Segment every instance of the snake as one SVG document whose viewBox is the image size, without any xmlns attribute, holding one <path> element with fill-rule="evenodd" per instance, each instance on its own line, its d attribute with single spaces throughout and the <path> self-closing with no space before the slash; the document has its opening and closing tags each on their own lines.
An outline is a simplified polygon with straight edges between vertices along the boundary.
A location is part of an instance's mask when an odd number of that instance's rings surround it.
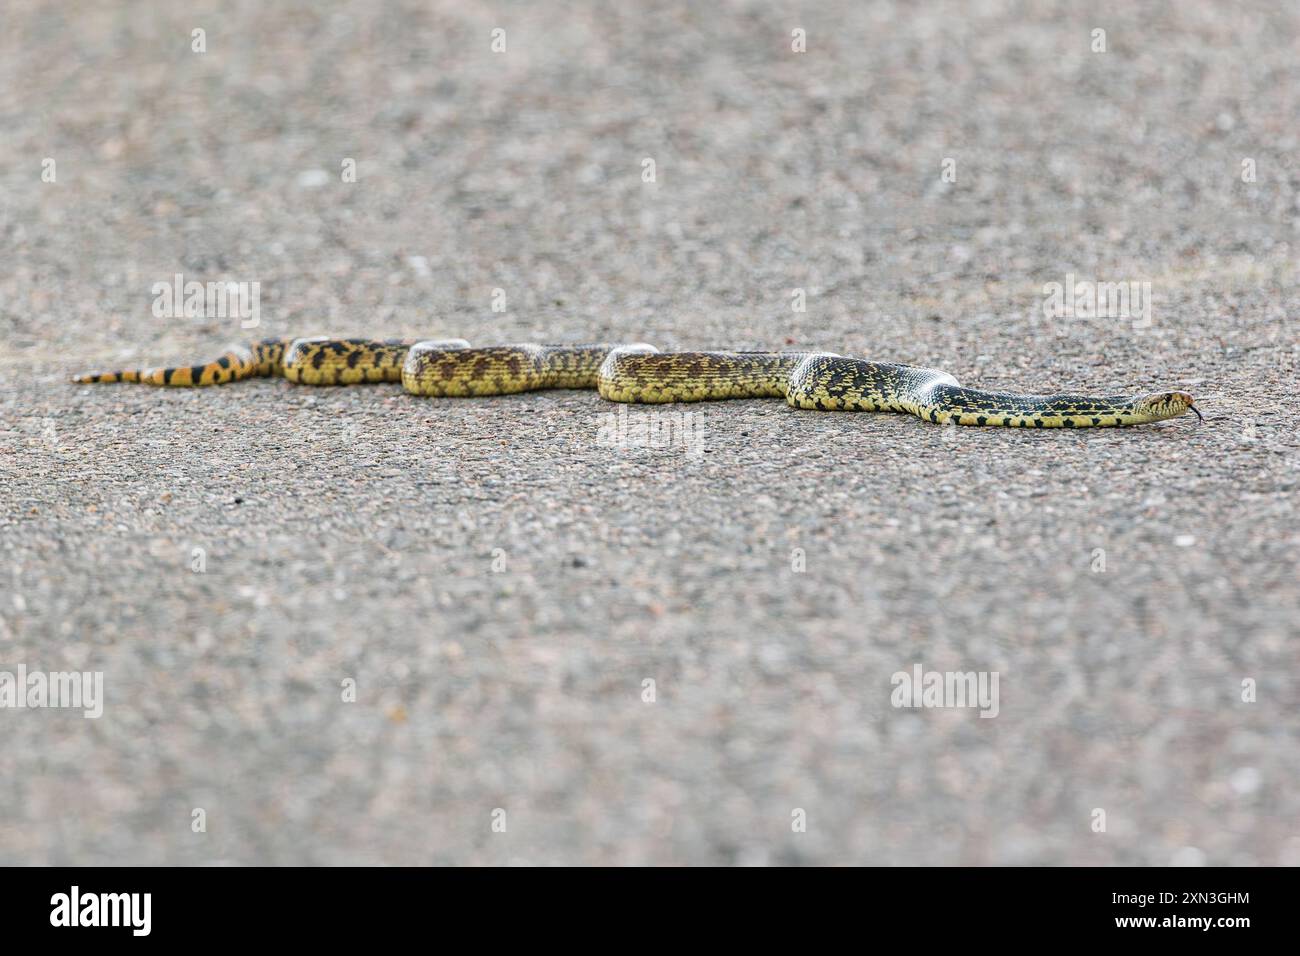
<svg viewBox="0 0 1300 956">
<path fill-rule="evenodd" d="M 1092 397 L 1072 394 L 1020 394 L 965 388 L 946 371 L 909 365 L 877 362 L 821 351 L 661 351 L 645 343 L 526 344 L 474 347 L 462 339 L 279 338 L 234 346 L 212 362 L 196 365 L 75 375 L 75 383 L 132 382 L 165 387 L 215 386 L 249 378 L 279 376 L 297 384 L 321 386 L 398 382 L 414 396 L 463 397 L 504 395 L 543 389 L 595 389 L 603 399 L 625 403 L 670 403 L 752 398 L 783 398 L 794 409 L 911 413 L 930 423 L 1031 428 L 1131 426 L 1174 418 L 1190 410 L 1202 419 L 1190 393 L 1176 390 L 1130 395 Z"/>
</svg>

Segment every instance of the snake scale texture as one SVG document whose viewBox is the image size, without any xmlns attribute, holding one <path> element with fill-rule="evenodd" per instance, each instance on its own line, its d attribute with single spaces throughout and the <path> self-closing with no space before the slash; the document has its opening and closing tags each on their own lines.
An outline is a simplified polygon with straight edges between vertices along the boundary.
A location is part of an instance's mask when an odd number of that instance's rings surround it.
<svg viewBox="0 0 1300 956">
<path fill-rule="evenodd" d="M 513 345 L 473 348 L 464 340 L 386 340 L 319 338 L 273 338 L 231 349 L 212 362 L 200 365 L 78 375 L 75 383 L 130 382 L 176 387 L 216 385 L 258 376 L 282 376 L 295 383 L 320 386 L 400 381 L 411 394 L 438 397 L 489 396 L 552 388 L 596 389 L 605 400 L 634 403 L 690 402 L 739 398 L 779 397 L 799 409 L 905 412 L 934 423 L 1038 428 L 1120 426 L 1157 422 L 1197 410 L 1188 392 L 1166 391 L 1133 396 L 1025 395 L 963 388 L 953 376 L 941 370 L 863 360 L 824 352 L 660 351 L 646 344 Z"/>
</svg>

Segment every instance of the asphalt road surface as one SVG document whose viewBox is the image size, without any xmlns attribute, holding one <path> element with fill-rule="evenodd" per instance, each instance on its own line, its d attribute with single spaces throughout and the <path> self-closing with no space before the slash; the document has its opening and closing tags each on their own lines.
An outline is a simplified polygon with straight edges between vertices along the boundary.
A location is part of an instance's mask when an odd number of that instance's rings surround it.
<svg viewBox="0 0 1300 956">
<path fill-rule="evenodd" d="M 1300 176 L 1300 13 L 1280 5 L 959 3 L 693 4 L 246 3 L 69 5 L 8 0 L 0 46 L 0 697 L 65 673 L 92 674 L 80 707 L 0 707 L 0 863 L 335 864 L 1300 864 L 1296 335 Z M 1204 414 L 1128 430 L 945 429 L 908 416 L 797 412 L 776 400 L 622 409 L 580 390 L 452 402 L 418 398 L 393 385 L 324 390 L 265 380 L 201 391 L 70 385 L 73 371 L 203 361 L 239 339 L 308 334 L 461 337 L 474 341 L 647 341 L 659 347 L 810 348 L 947 369 L 965 384 L 1021 392 L 1191 390 Z M 247 317 L 169 310 L 157 288 L 181 281 L 245 283 Z M 945 693 L 899 707 L 919 671 L 943 681 Z M 1107 283 L 1102 307 L 1087 308 L 1090 282 Z"/>
</svg>

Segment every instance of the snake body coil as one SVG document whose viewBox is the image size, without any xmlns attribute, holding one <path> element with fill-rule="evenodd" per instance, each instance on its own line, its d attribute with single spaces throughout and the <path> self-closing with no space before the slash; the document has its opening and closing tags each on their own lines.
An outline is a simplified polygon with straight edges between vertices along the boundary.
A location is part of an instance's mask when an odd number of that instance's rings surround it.
<svg viewBox="0 0 1300 956">
<path fill-rule="evenodd" d="M 661 352 L 646 344 L 515 345 L 473 348 L 463 340 L 390 340 L 311 338 L 276 338 L 233 348 L 214 361 L 203 365 L 79 375 L 72 380 L 81 383 L 125 381 L 172 387 L 215 385 L 258 376 L 279 376 L 306 385 L 340 385 L 399 381 L 412 394 L 439 397 L 491 396 L 550 388 L 594 388 L 609 401 L 642 403 L 691 402 L 737 398 L 784 397 L 789 405 L 800 409 L 909 412 L 933 423 L 1051 428 L 1135 425 L 1163 420 L 1196 410 L 1190 393 L 1171 391 L 1134 396 L 1019 395 L 963 388 L 952 375 L 939 370 L 862 360 L 823 352 L 751 352 L 735 351 Z"/>
</svg>

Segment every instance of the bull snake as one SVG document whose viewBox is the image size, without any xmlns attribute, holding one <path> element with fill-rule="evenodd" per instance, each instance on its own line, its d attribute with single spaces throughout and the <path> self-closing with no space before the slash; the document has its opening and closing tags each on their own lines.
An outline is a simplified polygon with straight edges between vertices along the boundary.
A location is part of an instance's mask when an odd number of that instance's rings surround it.
<svg viewBox="0 0 1300 956">
<path fill-rule="evenodd" d="M 1190 393 L 1168 391 L 1132 396 L 1024 395 L 963 388 L 953 376 L 940 370 L 851 358 L 825 352 L 660 351 L 646 344 L 511 345 L 473 348 L 464 340 L 388 340 L 319 338 L 273 338 L 234 348 L 208 364 L 78 375 L 74 383 L 131 382 L 174 387 L 215 385 L 258 376 L 282 376 L 295 383 L 320 386 L 400 381 L 411 394 L 438 397 L 502 395 L 547 388 L 596 389 L 605 400 L 635 403 L 691 402 L 736 398 L 783 397 L 791 407 L 803 409 L 906 412 L 933 423 L 1047 428 L 1138 425 L 1176 417 L 1190 409 L 1200 417 Z"/>
</svg>

